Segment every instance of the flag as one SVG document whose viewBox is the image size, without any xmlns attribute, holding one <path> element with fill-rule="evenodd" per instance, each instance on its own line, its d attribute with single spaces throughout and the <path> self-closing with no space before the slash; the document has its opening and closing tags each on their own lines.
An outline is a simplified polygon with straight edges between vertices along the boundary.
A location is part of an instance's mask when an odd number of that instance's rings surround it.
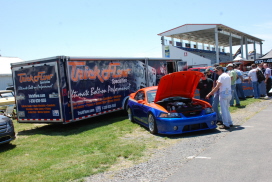
<svg viewBox="0 0 272 182">
<path fill-rule="evenodd" d="M 248 55 L 251 56 L 255 54 L 255 51 L 249 51 Z"/>
<path fill-rule="evenodd" d="M 240 47 L 233 56 L 233 60 L 234 59 L 240 54 L 241 54 L 241 47 Z"/>
</svg>

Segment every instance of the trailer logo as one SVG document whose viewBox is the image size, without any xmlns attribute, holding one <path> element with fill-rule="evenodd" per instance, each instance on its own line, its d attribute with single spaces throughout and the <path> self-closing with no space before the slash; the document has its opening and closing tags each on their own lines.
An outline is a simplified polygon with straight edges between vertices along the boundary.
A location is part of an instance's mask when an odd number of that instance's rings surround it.
<svg viewBox="0 0 272 182">
<path fill-rule="evenodd" d="M 55 116 L 59 116 L 59 110 L 52 110 L 52 115 Z"/>
<path fill-rule="evenodd" d="M 79 81 L 80 80 L 88 80 L 88 79 L 92 80 L 99 79 L 101 82 L 102 83 L 105 81 L 110 79 L 110 77 L 115 78 L 127 77 L 129 72 L 132 70 L 130 69 L 117 69 L 118 66 L 120 66 L 120 63 L 110 63 L 107 68 L 107 69 L 100 70 L 96 65 L 94 68 L 95 69 L 90 69 L 87 65 L 86 67 L 86 62 L 69 62 L 69 65 L 72 66 L 71 75 L 71 80 L 75 82 Z M 80 66 L 84 66 L 84 69 L 78 67 Z"/>
<path fill-rule="evenodd" d="M 25 100 L 25 95 L 21 93 L 16 96 L 16 100 Z"/>
<path fill-rule="evenodd" d="M 29 75 L 31 76 L 27 76 L 26 73 L 22 73 L 18 74 L 19 78 L 19 82 L 21 83 L 26 82 L 31 82 L 35 83 L 39 81 L 43 81 L 50 80 L 53 76 L 53 74 L 45 75 L 44 76 L 45 72 L 46 71 L 42 71 L 37 73 L 39 74 L 35 76 Z"/>
</svg>

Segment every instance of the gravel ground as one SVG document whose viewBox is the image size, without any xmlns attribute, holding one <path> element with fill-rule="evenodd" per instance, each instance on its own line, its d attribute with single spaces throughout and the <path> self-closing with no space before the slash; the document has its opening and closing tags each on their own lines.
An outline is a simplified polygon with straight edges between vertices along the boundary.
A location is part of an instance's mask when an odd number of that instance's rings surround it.
<svg viewBox="0 0 272 182">
<path fill-rule="evenodd" d="M 97 174 L 84 179 L 85 181 L 90 182 L 118 182 L 122 181 L 131 182 L 138 182 L 159 181 L 157 182 L 164 181 L 169 176 L 177 171 L 181 167 L 187 163 L 193 156 L 201 156 L 201 152 L 202 152 L 215 143 L 221 138 L 224 137 L 232 132 L 237 132 L 241 129 L 240 125 L 244 123 L 258 112 L 262 110 L 269 105 L 272 104 L 272 100 L 263 100 L 262 102 L 254 103 L 242 109 L 237 112 L 231 114 L 235 127 L 229 131 L 225 130 L 216 129 L 211 131 L 195 132 L 195 133 L 179 135 L 179 136 L 170 137 L 170 139 L 177 140 L 174 144 L 165 148 L 159 149 L 154 150 L 152 155 L 147 161 L 133 166 L 128 168 L 124 169 Z"/>
</svg>

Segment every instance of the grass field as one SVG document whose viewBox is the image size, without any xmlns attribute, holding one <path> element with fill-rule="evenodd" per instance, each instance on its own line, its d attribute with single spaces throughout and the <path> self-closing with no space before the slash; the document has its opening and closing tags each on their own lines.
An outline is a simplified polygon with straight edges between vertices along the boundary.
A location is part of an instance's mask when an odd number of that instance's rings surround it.
<svg viewBox="0 0 272 182">
<path fill-rule="evenodd" d="M 110 169 L 115 169 L 112 167 L 123 161 L 123 165 L 136 163 L 149 153 L 146 152 L 155 148 L 164 146 L 171 142 L 169 138 L 164 136 L 156 136 L 148 133 L 148 131 L 137 124 L 132 123 L 128 121 L 127 116 L 120 112 L 116 112 L 102 116 L 66 125 L 19 124 L 14 122 L 17 135 L 17 139 L 8 145 L 0 145 L 0 181 L 8 181 L 12 182 L 17 181 L 68 181 L 81 178 Z M 231 112 L 235 112 L 254 102 L 259 102 L 259 100 L 251 99 L 245 101 L 241 101 L 241 107 L 231 107 Z"/>
<path fill-rule="evenodd" d="M 263 101 L 260 99 L 248 98 L 245 100 L 241 100 L 240 103 L 241 106 L 236 106 L 238 107 L 233 106 L 235 107 L 230 107 L 230 112 L 235 112 L 240 110 L 238 109 L 242 109 L 246 107 L 246 106 L 251 104 L 255 102 L 259 102 Z M 235 101 L 234 102 L 235 104 Z"/>
</svg>

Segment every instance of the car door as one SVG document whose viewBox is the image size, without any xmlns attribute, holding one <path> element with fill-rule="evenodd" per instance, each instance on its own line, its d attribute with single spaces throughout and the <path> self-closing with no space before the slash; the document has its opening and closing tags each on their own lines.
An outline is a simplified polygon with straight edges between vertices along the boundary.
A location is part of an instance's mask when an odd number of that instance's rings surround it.
<svg viewBox="0 0 272 182">
<path fill-rule="evenodd" d="M 137 92 L 134 98 L 137 102 L 138 103 L 136 103 L 131 107 L 133 107 L 134 115 L 134 119 L 135 119 L 140 122 L 146 124 L 147 124 L 147 116 L 149 108 L 149 107 L 145 105 L 147 104 L 145 92 L 142 90 L 141 90 Z"/>
<path fill-rule="evenodd" d="M 144 96 L 144 91 L 141 90 L 139 91 L 135 94 L 134 98 L 137 102 L 133 103 L 132 108 L 135 121 L 136 120 L 140 122 L 141 122 L 141 110 L 140 112 L 141 106 L 143 104 L 137 103 L 139 102 L 137 101 L 143 100 Z"/>
<path fill-rule="evenodd" d="M 146 101 L 145 100 L 145 104 L 142 104 L 138 107 L 140 107 L 139 112 L 140 112 L 141 122 L 145 123 L 143 124 L 148 124 L 148 113 L 150 109 L 150 107 Z"/>
</svg>

